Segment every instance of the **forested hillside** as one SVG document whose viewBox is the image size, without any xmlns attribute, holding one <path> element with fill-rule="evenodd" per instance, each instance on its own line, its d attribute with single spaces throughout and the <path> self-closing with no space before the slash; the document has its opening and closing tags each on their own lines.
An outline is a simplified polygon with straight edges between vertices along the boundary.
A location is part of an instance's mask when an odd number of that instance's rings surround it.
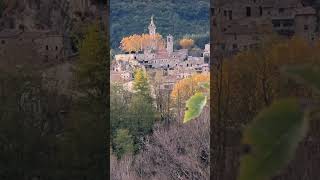
<svg viewBox="0 0 320 180">
<path fill-rule="evenodd" d="M 155 17 L 155 21 L 157 28 L 157 32 L 164 36 L 171 34 L 175 37 L 176 40 L 188 34 L 193 34 L 198 35 L 205 34 L 209 43 L 209 14 L 210 0 L 196 0 L 192 1 L 188 0 L 110 0 L 110 4 L 111 40 L 112 49 L 118 48 L 121 40 L 124 36 L 135 34 L 147 33 L 149 29 L 147 29 L 152 13 Z"/>
</svg>

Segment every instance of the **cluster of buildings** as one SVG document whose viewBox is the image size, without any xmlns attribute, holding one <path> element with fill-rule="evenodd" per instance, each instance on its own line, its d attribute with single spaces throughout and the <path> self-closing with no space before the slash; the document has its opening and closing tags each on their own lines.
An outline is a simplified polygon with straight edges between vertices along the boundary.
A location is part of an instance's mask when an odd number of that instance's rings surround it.
<svg viewBox="0 0 320 180">
<path fill-rule="evenodd" d="M 60 35 L 53 32 L 47 31 L 29 32 L 25 32 L 17 30 L 10 30 L 6 31 L 0 31 L 0 59 L 6 60 L 11 57 L 15 58 L 10 50 L 17 48 L 18 51 L 16 55 L 19 55 L 19 50 L 26 49 L 30 50 L 30 56 L 33 51 L 37 53 L 37 59 L 41 59 L 43 62 L 47 62 L 58 61 L 65 58 L 68 54 L 65 47 L 63 35 Z"/>
<path fill-rule="evenodd" d="M 211 9 L 212 16 L 211 20 L 213 37 L 213 52 L 222 51 L 231 54 L 244 50 L 257 47 L 265 35 L 269 33 L 275 33 L 286 37 L 299 36 L 311 42 L 319 39 L 319 18 L 316 9 L 304 0 L 215 0 L 212 2 L 214 8 Z"/>
<path fill-rule="evenodd" d="M 198 73 L 209 73 L 209 69 L 210 45 L 206 44 L 201 57 L 197 57 L 189 56 L 188 49 L 174 50 L 174 39 L 172 35 L 168 35 L 166 38 L 166 48 L 158 49 L 155 47 L 151 47 L 150 49 L 146 49 L 143 53 L 125 54 L 121 54 L 115 55 L 115 60 L 113 63 L 111 70 L 111 81 L 115 81 L 128 82 L 133 80 L 133 67 L 138 67 L 146 69 L 146 71 L 152 72 L 156 71 L 161 72 L 162 75 L 167 82 L 165 80 L 164 84 L 169 84 L 173 85 L 177 80 L 185 78 L 193 74 Z M 149 27 L 148 27 L 150 36 L 156 34 L 156 27 L 152 16 Z M 164 87 L 168 87 L 167 85 Z"/>
<path fill-rule="evenodd" d="M 51 7 L 55 10 L 50 11 L 50 18 L 57 18 L 52 20 L 52 22 L 59 22 L 59 18 L 54 13 L 60 13 L 59 16 L 71 19 L 86 13 L 93 12 L 95 7 L 90 0 L 52 0 L 53 4 L 43 5 L 48 2 L 29 0 L 17 1 L 13 0 L 11 1 L 5 0 L 4 2 L 7 7 L 4 11 L 0 20 L 0 59 L 2 60 L 1 64 L 6 64 L 15 62 L 19 59 L 23 59 L 23 61 L 29 61 L 29 63 L 35 62 L 40 63 L 56 63 L 69 58 L 73 57 L 74 53 L 72 47 L 69 35 L 65 32 L 56 30 L 51 28 L 42 28 L 37 26 L 37 21 L 34 16 L 41 11 L 44 5 L 46 8 Z M 16 12 L 20 8 L 27 15 L 19 16 Z M 55 9 L 56 5 L 60 8 Z"/>
</svg>

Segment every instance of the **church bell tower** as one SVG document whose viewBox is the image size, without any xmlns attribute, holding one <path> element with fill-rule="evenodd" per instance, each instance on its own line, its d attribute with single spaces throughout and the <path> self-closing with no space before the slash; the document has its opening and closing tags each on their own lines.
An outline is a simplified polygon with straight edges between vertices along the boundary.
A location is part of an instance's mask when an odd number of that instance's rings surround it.
<svg viewBox="0 0 320 180">
<path fill-rule="evenodd" d="M 155 35 L 156 33 L 156 27 L 154 23 L 154 19 L 152 18 L 155 16 L 152 15 L 150 24 L 148 28 L 149 30 L 149 34 L 151 35 Z"/>
<path fill-rule="evenodd" d="M 168 35 L 167 38 L 167 45 L 166 50 L 167 48 L 167 52 L 170 56 L 173 52 L 173 42 L 174 40 L 172 35 Z"/>
</svg>

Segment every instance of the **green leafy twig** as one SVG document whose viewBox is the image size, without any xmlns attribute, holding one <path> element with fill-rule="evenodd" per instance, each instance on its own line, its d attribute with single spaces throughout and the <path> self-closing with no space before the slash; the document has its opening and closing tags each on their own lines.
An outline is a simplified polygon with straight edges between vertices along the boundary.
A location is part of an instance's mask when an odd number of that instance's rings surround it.
<svg viewBox="0 0 320 180">
<path fill-rule="evenodd" d="M 185 112 L 184 118 L 183 122 L 186 123 L 193 119 L 194 119 L 200 116 L 209 98 L 209 93 L 208 93 L 210 86 L 209 82 L 204 82 L 206 83 L 201 83 L 198 85 L 204 89 L 204 92 L 198 92 L 194 95 L 186 102 L 186 106 L 187 110 Z"/>
<path fill-rule="evenodd" d="M 207 97 L 202 93 L 197 93 L 191 97 L 187 102 L 186 105 L 187 109 L 185 113 L 184 120 L 183 122 L 185 123 L 195 118 L 199 117 L 202 111 L 205 106 L 207 101 Z"/>
</svg>

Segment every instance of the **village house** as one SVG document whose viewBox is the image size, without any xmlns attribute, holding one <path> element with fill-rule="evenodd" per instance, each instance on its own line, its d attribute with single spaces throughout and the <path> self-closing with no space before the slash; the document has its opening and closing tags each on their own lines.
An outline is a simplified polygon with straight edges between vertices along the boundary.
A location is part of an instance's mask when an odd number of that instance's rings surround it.
<svg viewBox="0 0 320 180">
<path fill-rule="evenodd" d="M 133 75 L 134 71 L 133 67 L 128 63 L 130 62 L 124 61 L 116 61 L 111 64 L 111 71 L 110 78 L 111 82 L 128 82 L 133 80 Z"/>
<path fill-rule="evenodd" d="M 296 35 L 304 38 L 311 43 L 318 39 L 319 35 L 317 31 L 317 15 L 315 9 L 310 6 L 305 6 L 301 0 L 213 0 L 212 16 L 213 33 L 214 41 L 213 45 L 215 51 L 218 50 L 233 54 L 239 51 L 257 47 L 263 38 L 264 35 L 275 32 L 282 36 L 289 37 Z"/>
<path fill-rule="evenodd" d="M 0 32 L 0 57 L 4 58 L 9 55 L 8 53 L 10 48 L 14 48 L 22 50 L 24 48 L 31 48 L 37 52 L 37 59 L 41 59 L 43 63 L 44 62 L 56 62 L 62 60 L 66 57 L 67 52 L 65 52 L 64 43 L 64 36 L 49 31 L 27 32 L 15 30 L 6 30 Z"/>
<path fill-rule="evenodd" d="M 41 59 L 43 63 L 44 62 L 56 62 L 62 60 L 66 57 L 67 53 L 64 46 L 64 37 L 56 33 L 48 31 L 28 32 L 16 30 L 6 30 L 0 32 L 0 56 L 2 60 L 8 58 L 13 55 L 9 53 L 10 48 L 16 47 L 15 49 L 19 48 L 21 52 L 25 49 L 32 50 L 36 51 L 37 55 L 37 59 Z M 18 57 L 19 51 L 16 52 Z"/>
</svg>

